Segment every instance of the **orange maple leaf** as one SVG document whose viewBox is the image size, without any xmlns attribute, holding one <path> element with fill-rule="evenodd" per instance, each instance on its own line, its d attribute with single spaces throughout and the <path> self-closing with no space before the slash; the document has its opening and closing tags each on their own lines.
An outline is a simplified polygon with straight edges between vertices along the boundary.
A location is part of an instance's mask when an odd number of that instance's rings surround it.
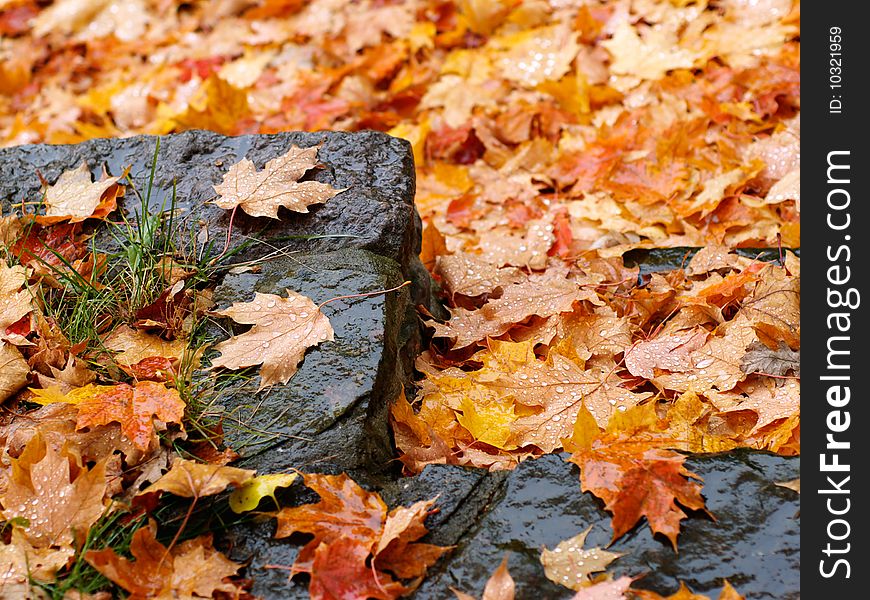
<svg viewBox="0 0 870 600">
<path fill-rule="evenodd" d="M 391 599 L 409 591 L 393 580 L 393 576 L 403 579 L 414 579 L 422 576 L 449 548 L 415 542 L 429 532 L 423 523 L 435 500 L 421 501 L 409 507 L 398 507 L 388 514 L 386 506 L 378 494 L 366 491 L 344 474 L 338 475 L 304 474 L 305 485 L 318 493 L 322 499 L 317 503 L 282 509 L 276 514 L 278 526 L 275 538 L 283 538 L 300 531 L 315 536 L 301 550 L 291 570 L 294 575 L 303 572 L 311 574 L 310 591 L 312 598 L 370 597 Z M 368 591 L 372 596 L 339 594 L 342 590 Z"/>
<path fill-rule="evenodd" d="M 215 592 L 226 592 L 231 594 L 239 591 L 236 585 L 224 580 L 236 574 L 241 565 L 231 561 L 212 547 L 211 536 L 203 536 L 186 541 L 174 548 L 167 548 L 155 539 L 155 527 L 153 523 L 134 532 L 130 547 L 134 562 L 118 555 L 113 549 L 91 550 L 85 554 L 85 560 L 103 575 L 130 593 L 130 600 L 144 600 L 148 598 L 175 598 L 212 597 Z"/>
<path fill-rule="evenodd" d="M 368 550 L 351 539 L 342 537 L 328 544 L 324 543 L 320 544 L 315 551 L 312 566 L 309 592 L 312 600 L 336 600 L 342 598 L 372 598 L 380 600 L 392 600 L 408 592 L 407 588 L 386 575 L 366 566 L 366 560 L 369 554 Z"/>
<path fill-rule="evenodd" d="M 704 499 L 701 495 L 701 485 L 691 480 L 701 478 L 684 468 L 685 456 L 674 451 L 652 447 L 647 440 L 633 441 L 623 436 L 605 435 L 592 442 L 591 447 L 578 449 L 569 459 L 580 467 L 582 489 L 593 493 L 604 501 L 606 509 L 612 513 L 613 542 L 628 531 L 645 515 L 653 532 L 665 534 L 676 550 L 680 521 L 687 516 L 676 503 L 693 510 L 705 509 Z"/>
<path fill-rule="evenodd" d="M 317 547 L 322 543 L 329 544 L 340 538 L 347 538 L 370 551 L 381 537 L 388 509 L 378 494 L 367 492 L 345 474 L 337 475 L 304 474 L 305 485 L 319 494 L 321 498 L 319 503 L 281 509 L 277 514 L 278 525 L 275 538 L 285 538 L 296 532 L 308 533 L 315 536 L 300 552 L 294 566 L 294 571 L 309 571 Z"/>
<path fill-rule="evenodd" d="M 77 430 L 116 422 L 120 423 L 122 434 L 141 450 L 147 450 L 155 436 L 155 417 L 164 423 L 181 424 L 186 404 L 181 399 L 177 390 L 168 388 L 164 384 L 151 381 L 142 381 L 133 386 L 126 384 L 119 384 L 111 386 L 101 386 L 90 384 L 64 395 L 55 388 L 44 390 L 34 390 L 34 401 L 41 404 L 56 402 L 64 402 L 78 406 Z"/>
</svg>

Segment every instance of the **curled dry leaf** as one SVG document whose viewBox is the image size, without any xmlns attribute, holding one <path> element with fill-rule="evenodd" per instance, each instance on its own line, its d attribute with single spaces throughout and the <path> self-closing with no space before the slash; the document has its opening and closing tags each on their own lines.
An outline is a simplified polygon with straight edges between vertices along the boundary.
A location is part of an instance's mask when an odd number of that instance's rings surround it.
<svg viewBox="0 0 870 600">
<path fill-rule="evenodd" d="M 267 162 L 262 171 L 257 171 L 253 162 L 246 158 L 231 167 L 225 175 L 221 184 L 214 186 L 215 192 L 220 196 L 212 202 L 223 209 L 232 209 L 238 206 L 250 216 L 278 218 L 278 208 L 282 206 L 296 212 L 307 212 L 310 205 L 324 202 L 345 190 L 338 190 L 327 184 L 314 181 L 298 181 L 306 172 L 318 166 L 317 155 L 320 145 L 303 149 L 294 145 L 283 155 Z"/>
<path fill-rule="evenodd" d="M 17 392 L 26 385 L 30 371 L 30 367 L 18 349 L 14 346 L 4 341 L 0 341 L 0 404 Z"/>
<path fill-rule="evenodd" d="M 777 350 L 772 350 L 760 342 L 754 342 L 748 346 L 741 362 L 741 369 L 747 374 L 760 373 L 766 375 L 784 376 L 791 371 L 796 377 L 800 378 L 800 351 L 792 351 L 785 342 L 780 340 Z"/>
<path fill-rule="evenodd" d="M 541 561 L 546 575 L 551 581 L 574 590 L 578 591 L 592 583 L 590 575 L 597 572 L 604 571 L 610 563 L 623 554 L 606 551 L 600 548 L 584 549 L 585 540 L 592 527 L 591 527 L 571 538 L 561 542 L 552 550 L 544 549 L 541 554 Z"/>
<path fill-rule="evenodd" d="M 212 361 L 212 368 L 238 369 L 262 364 L 260 389 L 279 383 L 286 383 L 295 374 L 307 348 L 334 338 L 334 332 L 328 319 L 310 299 L 288 289 L 286 298 L 271 294 L 255 293 L 254 301 L 246 303 L 235 303 L 231 307 L 215 314 L 228 317 L 239 323 L 255 325 L 247 332 L 220 343 L 214 348 L 222 354 Z"/>
<path fill-rule="evenodd" d="M 158 491 L 165 491 L 181 497 L 199 498 L 220 493 L 231 485 L 238 487 L 251 480 L 255 476 L 255 471 L 219 465 L 200 463 L 180 458 L 176 458 L 173 462 L 171 469 L 152 485 L 139 493 L 152 493 Z"/>
<path fill-rule="evenodd" d="M 31 292 L 25 289 L 27 282 L 27 270 L 19 265 L 8 267 L 3 260 L 0 264 L 0 340 L 8 340 L 17 341 L 19 337 L 8 333 L 8 328 L 33 311 Z"/>
<path fill-rule="evenodd" d="M 78 168 L 63 172 L 56 183 L 45 187 L 45 215 L 37 217 L 37 221 L 42 224 L 49 224 L 65 221 L 72 223 L 81 222 L 89 218 L 104 218 L 116 208 L 118 197 L 123 195 L 124 188 L 117 183 L 122 178 L 105 176 L 99 181 L 93 183 L 90 169 L 84 161 Z"/>
</svg>

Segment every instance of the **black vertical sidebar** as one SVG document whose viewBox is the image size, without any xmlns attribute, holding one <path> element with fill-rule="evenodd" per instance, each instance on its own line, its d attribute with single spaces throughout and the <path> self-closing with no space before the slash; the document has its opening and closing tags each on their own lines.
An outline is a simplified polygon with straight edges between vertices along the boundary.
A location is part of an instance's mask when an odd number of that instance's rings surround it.
<svg viewBox="0 0 870 600">
<path fill-rule="evenodd" d="M 861 20 L 863 2 L 806 2 L 807 18 L 802 20 L 801 40 L 802 132 L 801 182 L 802 358 L 801 588 L 804 599 L 866 597 L 866 558 L 869 554 L 867 489 L 870 482 L 870 421 L 865 374 L 870 373 L 870 348 L 866 313 L 870 306 L 867 262 L 870 258 L 870 217 L 865 207 L 868 201 L 866 180 L 870 179 L 867 146 L 868 120 L 863 80 L 870 69 L 869 32 Z"/>
</svg>

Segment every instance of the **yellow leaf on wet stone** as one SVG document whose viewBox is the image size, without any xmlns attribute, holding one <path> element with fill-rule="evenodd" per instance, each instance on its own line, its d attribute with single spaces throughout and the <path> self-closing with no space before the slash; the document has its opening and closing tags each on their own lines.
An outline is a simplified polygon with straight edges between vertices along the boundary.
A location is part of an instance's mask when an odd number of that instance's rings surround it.
<svg viewBox="0 0 870 600">
<path fill-rule="evenodd" d="M 289 487 L 298 478 L 298 473 L 279 473 L 256 476 L 244 483 L 230 494 L 229 499 L 230 508 L 236 513 L 240 513 L 256 509 L 262 499 L 267 496 L 271 497 L 277 506 L 278 502 L 275 496 L 276 489 L 280 487 Z"/>
<path fill-rule="evenodd" d="M 591 526 L 583 532 L 569 539 L 562 541 L 552 550 L 544 549 L 541 554 L 541 560 L 546 576 L 553 582 L 577 591 L 592 582 L 590 576 L 594 573 L 604 571 L 610 563 L 623 555 L 598 548 L 584 549 L 585 539 L 591 530 Z"/>
</svg>

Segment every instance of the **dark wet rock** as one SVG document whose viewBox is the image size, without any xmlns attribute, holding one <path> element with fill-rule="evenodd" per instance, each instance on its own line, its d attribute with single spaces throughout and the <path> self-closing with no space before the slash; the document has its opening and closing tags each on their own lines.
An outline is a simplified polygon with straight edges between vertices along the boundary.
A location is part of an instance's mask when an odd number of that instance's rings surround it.
<svg viewBox="0 0 870 600">
<path fill-rule="evenodd" d="M 420 247 L 420 221 L 413 204 L 415 188 L 414 165 L 408 142 L 376 132 L 347 133 L 335 132 L 303 133 L 299 132 L 229 137 L 206 131 L 191 131 L 161 137 L 150 203 L 153 209 L 171 206 L 174 185 L 177 208 L 182 208 L 188 231 L 206 223 L 214 256 L 223 249 L 230 213 L 206 202 L 216 197 L 212 186 L 219 183 L 230 166 L 247 156 L 260 170 L 267 161 L 286 152 L 294 144 L 305 147 L 322 144 L 318 156 L 325 168 L 312 172 L 308 177 L 347 190 L 324 204 L 312 206 L 307 215 L 280 209 L 281 220 L 251 217 L 237 210 L 231 243 L 232 249 L 252 237 L 269 243 L 251 244 L 233 260 L 248 260 L 270 254 L 276 247 L 289 251 L 322 252 L 346 248 L 364 249 L 398 262 L 404 277 L 416 280 L 415 295 L 423 302 L 428 296 L 429 279 L 418 258 Z M 146 193 L 158 139 L 154 136 L 137 136 L 123 139 L 96 139 L 73 145 L 28 145 L 0 150 L 0 203 L 5 214 L 13 203 L 40 199 L 39 171 L 51 183 L 64 171 L 86 161 L 97 178 L 104 166 L 111 175 L 120 175 L 127 167 L 139 192 Z M 139 201 L 130 192 L 123 202 L 129 208 Z"/>
<path fill-rule="evenodd" d="M 687 265 L 691 259 L 700 249 L 699 247 L 675 247 L 671 248 L 634 249 L 627 252 L 622 256 L 626 267 L 639 267 L 639 276 L 642 277 L 647 274 L 665 272 L 683 268 Z M 779 262 L 780 250 L 776 248 L 739 248 L 734 250 L 735 254 L 745 257 L 767 262 Z M 800 248 L 783 248 L 782 253 L 789 251 L 800 257 Z"/>
<path fill-rule="evenodd" d="M 241 466 L 267 472 L 285 471 L 289 468 L 334 471 L 362 469 L 375 472 L 386 470 L 393 464 L 393 452 L 388 433 L 387 407 L 410 377 L 409 358 L 417 343 L 412 330 L 415 323 L 404 322 L 410 298 L 406 287 L 396 292 L 333 301 L 322 308 L 334 328 L 336 338 L 309 349 L 298 371 L 286 385 L 276 385 L 259 392 L 256 369 L 247 377 L 224 373 L 216 379 L 219 391 L 210 412 L 217 410 L 222 414 L 227 443 L 245 456 Z M 215 301 L 221 309 L 235 302 L 251 301 L 255 292 L 284 295 L 287 288 L 302 294 L 319 304 L 334 297 L 374 292 L 394 287 L 402 282 L 401 270 L 393 260 L 362 250 L 353 249 L 319 254 L 293 254 L 262 263 L 260 273 L 228 274 L 215 292 Z"/>
<path fill-rule="evenodd" d="M 711 593 L 716 597 L 725 577 L 747 598 L 784 600 L 799 599 L 799 499 L 797 494 L 774 484 L 799 477 L 799 460 L 761 453 L 740 451 L 727 454 L 691 457 L 686 464 L 705 479 L 704 492 L 709 510 L 718 518 L 716 522 L 698 513 L 683 521 L 679 542 L 679 554 L 675 554 L 666 540 L 654 539 L 645 521 L 613 545 L 610 550 L 627 554 L 612 564 L 614 575 L 647 575 L 637 586 L 668 594 L 673 593 L 682 579 L 697 593 Z M 447 598 L 451 586 L 478 596 L 506 552 L 510 553 L 509 568 L 517 586 L 517 598 L 556 599 L 571 598 L 572 592 L 547 580 L 539 561 L 541 547 L 551 547 L 593 525 L 586 544 L 604 547 L 611 541 L 610 518 L 596 498 L 580 491 L 577 468 L 555 455 L 524 463 L 508 475 L 492 474 L 500 479 L 494 491 L 480 481 L 474 482 L 468 497 L 476 499 L 468 507 L 450 511 L 451 516 L 437 528 L 437 535 L 449 543 L 457 536 L 460 547 L 434 570 L 415 595 L 418 600 Z M 438 478 L 456 478 L 455 467 L 429 466 L 420 477 L 420 492 L 414 480 L 404 492 L 404 503 L 429 497 Z M 470 529 L 467 524 L 470 518 L 476 522 Z M 487 510 L 479 509 L 482 500 Z"/>
</svg>

